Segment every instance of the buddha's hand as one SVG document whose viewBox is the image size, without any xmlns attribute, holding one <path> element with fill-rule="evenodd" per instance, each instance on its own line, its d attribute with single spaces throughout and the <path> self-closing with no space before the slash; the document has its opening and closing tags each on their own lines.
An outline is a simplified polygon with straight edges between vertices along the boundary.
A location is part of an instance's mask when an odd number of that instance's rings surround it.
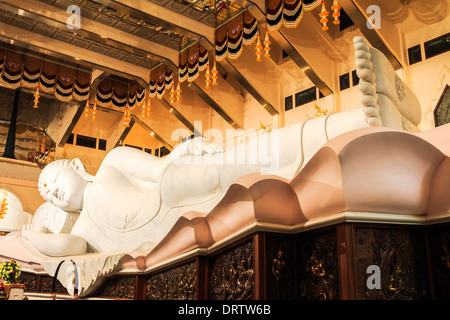
<svg viewBox="0 0 450 320">
<path fill-rule="evenodd" d="M 192 155 L 200 156 L 206 154 L 210 154 L 221 153 L 224 151 L 221 147 L 214 143 L 209 142 L 206 138 L 198 137 L 193 139 L 192 139 L 189 150 Z"/>
<path fill-rule="evenodd" d="M 41 224 L 37 225 L 29 224 L 28 225 L 24 225 L 22 228 L 22 237 L 30 241 L 31 241 L 32 235 L 39 233 L 45 233 L 46 228 L 45 227 L 45 226 Z"/>
<path fill-rule="evenodd" d="M 196 137 L 185 142 L 179 146 L 177 151 L 180 156 L 189 156 L 187 155 L 201 156 L 207 154 L 212 154 L 221 153 L 224 151 L 221 147 L 214 143 L 209 142 L 206 138 L 200 137 Z"/>
</svg>

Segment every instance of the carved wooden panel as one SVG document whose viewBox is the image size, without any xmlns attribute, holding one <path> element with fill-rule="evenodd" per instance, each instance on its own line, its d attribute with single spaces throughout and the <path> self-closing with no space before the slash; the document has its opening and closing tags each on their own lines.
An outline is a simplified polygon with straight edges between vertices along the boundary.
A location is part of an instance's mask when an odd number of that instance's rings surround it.
<svg viewBox="0 0 450 320">
<path fill-rule="evenodd" d="M 53 280 L 54 278 L 50 276 L 41 276 L 41 284 L 40 291 L 43 292 L 51 292 L 52 290 L 53 284 Z M 65 287 L 57 280 L 56 279 L 55 293 L 67 293 L 67 291 Z"/>
<path fill-rule="evenodd" d="M 296 299 L 296 293 L 295 256 L 295 242 L 291 237 L 285 236 L 278 236 L 268 235 L 266 238 L 266 250 L 265 254 L 266 260 L 266 299 L 280 299 L 282 300 Z"/>
<path fill-rule="evenodd" d="M 450 225 L 445 227 L 429 230 L 428 233 L 429 248 L 431 264 L 431 274 L 433 279 L 434 295 L 434 299 L 450 299 L 450 229 Z"/>
<path fill-rule="evenodd" d="M 96 295 L 102 297 L 106 297 L 124 299 L 135 299 L 136 281 L 136 276 L 116 276 L 108 279 L 106 281 L 100 289 Z"/>
<path fill-rule="evenodd" d="M 221 254 L 211 258 L 211 262 L 209 284 L 209 299 L 214 300 L 246 300 L 253 299 L 254 293 L 254 288 L 253 241 L 251 241 L 231 249 Z"/>
<path fill-rule="evenodd" d="M 196 297 L 196 262 L 191 262 L 175 268 L 150 276 L 146 278 L 145 293 L 145 299 L 150 300 L 194 300 Z"/>
<path fill-rule="evenodd" d="M 335 228 L 330 230 L 311 233 L 299 236 L 297 243 L 297 258 L 298 298 L 308 300 L 336 300 L 340 299 L 339 282 L 339 270 L 337 250 L 337 233 Z"/>
<path fill-rule="evenodd" d="M 426 261 L 425 240 L 424 233 L 414 229 L 372 228 L 354 227 L 354 234 L 356 285 L 357 299 L 379 299 L 388 300 L 421 299 L 429 297 L 428 276 L 428 271 Z M 372 265 L 378 266 L 380 271 L 380 289 L 367 287 L 367 279 L 376 273 L 371 271 L 367 272 L 367 268 Z M 371 280 L 375 283 L 375 275 Z"/>
<path fill-rule="evenodd" d="M 20 284 L 21 283 L 24 284 L 27 292 L 29 291 L 33 291 L 36 292 L 40 289 L 38 288 L 39 284 L 39 276 L 31 273 L 23 272 L 22 272 L 18 280 Z"/>
</svg>

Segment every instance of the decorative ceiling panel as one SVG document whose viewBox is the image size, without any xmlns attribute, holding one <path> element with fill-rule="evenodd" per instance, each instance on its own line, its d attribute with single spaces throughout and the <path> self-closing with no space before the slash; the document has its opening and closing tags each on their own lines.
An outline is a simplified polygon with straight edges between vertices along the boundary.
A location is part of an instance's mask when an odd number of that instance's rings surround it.
<svg viewBox="0 0 450 320">
<path fill-rule="evenodd" d="M 36 21 L 30 21 L 30 19 L 18 15 L 14 15 L 14 17 L 10 23 L 11 25 L 30 31 L 33 29 L 35 22 Z M 13 13 L 10 14 L 13 15 Z"/>
<path fill-rule="evenodd" d="M 71 32 L 66 31 L 62 30 L 58 30 L 53 36 L 53 38 L 55 38 L 57 40 L 69 43 L 73 40 L 74 36 L 75 35 Z"/>
<path fill-rule="evenodd" d="M 164 6 L 169 2 L 172 0 L 148 0 L 159 5 Z"/>
<path fill-rule="evenodd" d="M 92 51 L 102 54 L 104 54 L 110 50 L 111 48 L 105 45 L 98 43 L 93 43 L 89 49 Z"/>
<path fill-rule="evenodd" d="M 116 18 L 111 16 L 108 14 L 100 13 L 100 15 L 97 11 L 97 16 L 95 19 L 96 21 L 101 23 L 112 27 L 113 26 L 117 23 L 117 19 Z"/>
<path fill-rule="evenodd" d="M 39 21 L 38 21 L 34 27 L 32 31 L 48 37 L 50 37 L 56 32 L 57 28 L 53 27 Z"/>
<path fill-rule="evenodd" d="M 0 9 L 0 21 L 3 23 L 10 24 L 10 23 L 13 18 L 13 15 L 12 17 L 11 12 L 3 10 Z"/>
<path fill-rule="evenodd" d="M 129 63 L 137 65 L 143 58 L 144 57 L 133 54 L 127 54 L 122 60 Z"/>
<path fill-rule="evenodd" d="M 147 58 L 144 59 L 138 63 L 139 66 L 150 69 L 151 68 L 154 66 L 154 62 L 151 60 Z"/>
<path fill-rule="evenodd" d="M 188 4 L 187 6 L 186 4 L 171 0 L 163 6 L 169 9 L 178 13 L 182 13 L 188 10 L 189 8 Z"/>
<path fill-rule="evenodd" d="M 127 52 L 114 48 L 112 48 L 107 52 L 104 54 L 106 55 L 113 58 L 121 60 L 122 59 L 127 55 Z"/>
<path fill-rule="evenodd" d="M 217 25 L 217 19 L 215 15 L 216 14 L 210 13 L 202 19 L 199 21 L 207 25 L 212 27 L 216 27 Z"/>
<path fill-rule="evenodd" d="M 62 23 L 60 28 L 44 23 L 45 19 L 37 19 L 32 16 L 22 16 L 11 11 L 1 9 L 0 16 L 9 17 L 3 21 L 9 21 L 11 25 L 37 33 L 75 46 L 108 56 L 120 60 L 134 64 L 144 66 L 150 69 L 154 66 L 160 63 L 160 61 L 149 58 L 146 52 L 136 53 L 132 47 L 129 47 L 130 51 L 127 51 L 128 46 L 122 45 L 121 49 L 115 46 L 115 42 L 107 43 L 103 43 L 99 40 L 98 36 L 82 30 L 76 30 L 68 31 Z M 171 37 L 161 33 L 160 42 L 165 43 L 171 41 Z M 133 28 L 146 28 L 149 34 L 155 34 L 153 30 L 133 24 Z M 123 25 L 124 21 L 118 21 Z M 181 42 L 181 38 L 179 38 L 178 42 Z"/>
<path fill-rule="evenodd" d="M 181 45 L 182 47 L 181 41 L 170 41 L 170 42 L 166 44 L 166 46 L 172 49 L 177 50 L 181 50 Z"/>
<path fill-rule="evenodd" d="M 132 24 L 124 21 L 118 21 L 114 27 L 118 29 L 126 32 L 131 33 L 138 27 L 136 24 Z"/>
<path fill-rule="evenodd" d="M 157 35 L 153 36 L 151 40 L 156 43 L 163 45 L 167 44 L 170 40 L 170 37 L 166 36 L 162 34 L 155 34 Z"/>
<path fill-rule="evenodd" d="M 45 2 L 49 4 L 64 10 L 67 10 L 68 7 L 72 5 L 79 5 L 81 1 L 79 0 L 60 0 L 48 1 L 44 1 L 40 0 L 40 1 Z"/>
<path fill-rule="evenodd" d="M 150 28 L 143 26 L 141 26 L 133 31 L 132 34 L 133 34 L 144 39 L 146 39 L 148 40 L 156 34 L 157 34 L 157 32 Z"/>
<path fill-rule="evenodd" d="M 87 18 L 92 20 L 96 20 L 96 19 L 100 14 L 100 12 L 98 10 L 90 8 L 85 7 L 81 7 L 80 9 L 81 15 L 83 18 Z"/>
<path fill-rule="evenodd" d="M 201 12 L 198 10 L 194 8 L 187 8 L 189 9 L 184 12 L 184 15 L 192 19 L 196 20 L 200 20 L 205 17 L 205 13 Z"/>
<path fill-rule="evenodd" d="M 89 48 L 94 42 L 95 41 L 90 40 L 80 37 L 74 37 L 74 38 L 71 42 L 71 44 L 82 48 L 85 49 Z"/>
</svg>

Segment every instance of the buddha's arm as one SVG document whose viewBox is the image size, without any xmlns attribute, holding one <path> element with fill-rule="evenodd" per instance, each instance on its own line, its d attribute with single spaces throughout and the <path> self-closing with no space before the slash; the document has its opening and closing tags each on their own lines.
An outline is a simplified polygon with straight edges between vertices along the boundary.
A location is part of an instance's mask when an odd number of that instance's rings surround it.
<svg viewBox="0 0 450 320">
<path fill-rule="evenodd" d="M 82 237 L 72 234 L 45 234 L 42 229 L 37 229 L 30 225 L 24 225 L 22 232 L 22 236 L 31 243 L 33 247 L 42 253 L 49 256 L 56 257 L 79 255 L 87 252 L 87 242 Z"/>
<path fill-rule="evenodd" d="M 206 142 L 201 136 L 187 141 L 175 147 L 167 157 L 159 158 L 133 148 L 127 147 L 118 147 L 109 152 L 103 161 L 101 166 L 98 171 L 97 175 L 101 174 L 102 170 L 102 166 L 110 166 L 122 172 L 124 175 L 133 177 L 137 179 L 149 182 L 157 182 L 159 179 L 162 172 L 167 165 L 179 158 L 190 155 L 200 156 L 204 154 L 211 154 L 224 151 L 215 144 Z"/>
</svg>

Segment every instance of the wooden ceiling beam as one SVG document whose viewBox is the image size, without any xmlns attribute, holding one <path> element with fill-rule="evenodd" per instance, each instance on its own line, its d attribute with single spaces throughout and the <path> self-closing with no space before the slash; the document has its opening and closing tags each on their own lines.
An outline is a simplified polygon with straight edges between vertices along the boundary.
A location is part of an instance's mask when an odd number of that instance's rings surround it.
<svg viewBox="0 0 450 320">
<path fill-rule="evenodd" d="M 334 93 L 328 85 L 322 78 L 317 71 L 313 68 L 292 43 L 289 39 L 287 35 L 283 32 L 281 27 L 279 30 L 270 32 L 270 34 L 273 39 L 293 61 L 318 89 L 325 95 L 329 95 Z M 265 24 L 266 20 L 265 11 L 266 13 L 266 1 L 262 0 L 254 0 L 250 1 L 246 0 L 237 0 L 236 2 L 247 9 L 259 22 Z"/>
</svg>

